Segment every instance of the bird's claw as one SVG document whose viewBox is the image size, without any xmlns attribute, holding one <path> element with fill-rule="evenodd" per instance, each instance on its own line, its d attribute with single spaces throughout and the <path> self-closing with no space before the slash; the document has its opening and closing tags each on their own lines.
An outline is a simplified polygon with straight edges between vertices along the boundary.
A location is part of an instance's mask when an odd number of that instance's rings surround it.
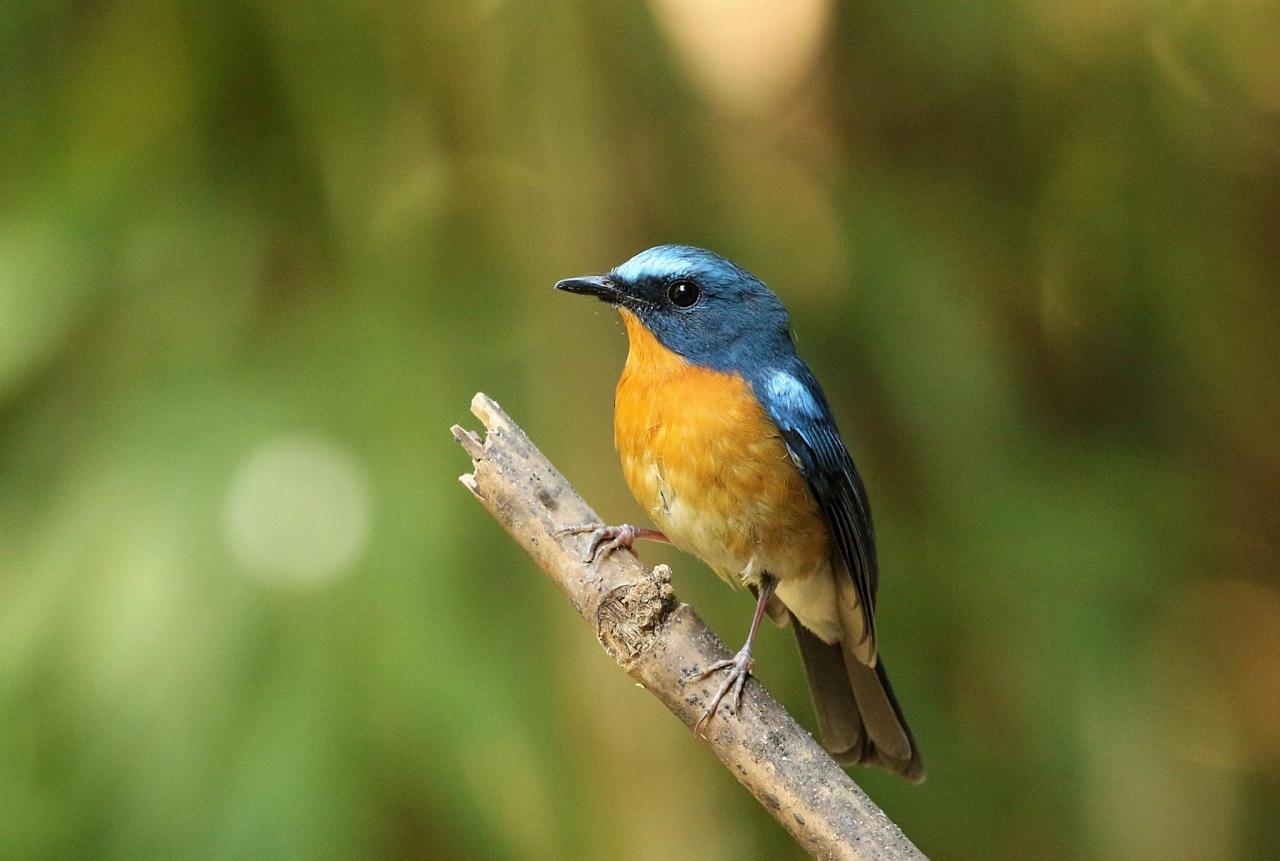
<svg viewBox="0 0 1280 861">
<path fill-rule="evenodd" d="M 691 676 L 691 680 L 702 680 L 721 670 L 728 669 L 729 672 L 694 727 L 695 734 L 700 735 L 703 726 L 715 713 L 723 699 L 732 692 L 731 700 L 734 714 L 739 714 L 746 682 L 754 670 L 755 662 L 748 648 L 743 648 L 733 658 L 720 660 L 712 664 L 702 671 Z"/>
<path fill-rule="evenodd" d="M 605 559 L 614 552 L 622 548 L 630 549 L 640 535 L 640 530 L 635 526 L 628 524 L 613 526 L 597 523 L 588 523 L 563 528 L 556 531 L 556 535 L 591 533 L 591 537 L 581 556 L 581 562 L 594 564 Z"/>
</svg>

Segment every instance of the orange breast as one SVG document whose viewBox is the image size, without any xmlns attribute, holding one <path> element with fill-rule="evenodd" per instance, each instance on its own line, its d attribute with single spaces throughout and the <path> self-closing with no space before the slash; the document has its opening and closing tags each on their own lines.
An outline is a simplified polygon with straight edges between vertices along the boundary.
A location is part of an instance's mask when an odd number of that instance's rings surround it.
<svg viewBox="0 0 1280 861">
<path fill-rule="evenodd" d="M 784 580 L 830 572 L 830 534 L 803 477 L 797 471 L 775 426 L 755 399 L 749 384 L 739 376 L 698 367 L 665 348 L 630 311 L 621 310 L 631 346 L 615 400 L 615 439 L 628 485 L 673 543 L 705 560 L 720 576 L 732 582 L 756 583 L 762 571 Z"/>
</svg>

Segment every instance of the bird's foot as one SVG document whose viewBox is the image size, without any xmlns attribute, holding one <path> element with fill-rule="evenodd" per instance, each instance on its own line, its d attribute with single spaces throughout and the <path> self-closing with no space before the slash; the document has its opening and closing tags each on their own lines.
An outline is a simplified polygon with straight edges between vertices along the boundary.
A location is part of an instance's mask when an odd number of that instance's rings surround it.
<svg viewBox="0 0 1280 861">
<path fill-rule="evenodd" d="M 754 670 L 755 663 L 749 645 L 744 647 L 732 658 L 718 661 L 690 678 L 697 680 L 702 680 L 721 670 L 730 670 L 723 682 L 711 700 L 710 704 L 694 726 L 694 734 L 701 734 L 702 727 L 713 716 L 723 699 L 732 692 L 732 701 L 734 715 L 740 711 L 745 683 Z"/>
<path fill-rule="evenodd" d="M 599 523 L 587 523 L 557 530 L 556 535 L 591 533 L 591 537 L 581 556 L 581 561 L 588 563 L 595 563 L 603 560 L 620 548 L 630 549 L 637 540 L 643 539 L 664 541 L 668 540 L 664 534 L 656 530 L 643 528 L 628 524 L 612 526 Z"/>
</svg>

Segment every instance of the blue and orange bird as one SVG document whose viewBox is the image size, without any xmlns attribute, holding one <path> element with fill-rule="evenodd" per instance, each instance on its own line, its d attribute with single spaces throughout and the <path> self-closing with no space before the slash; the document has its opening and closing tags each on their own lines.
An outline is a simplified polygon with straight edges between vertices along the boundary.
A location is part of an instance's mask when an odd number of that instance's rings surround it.
<svg viewBox="0 0 1280 861">
<path fill-rule="evenodd" d="M 753 275 L 713 252 L 677 244 L 647 249 L 605 275 L 562 279 L 556 289 L 597 297 L 618 309 L 629 337 L 629 353 L 615 393 L 615 440 L 628 486 L 661 530 L 587 523 L 565 531 L 592 534 L 583 557 L 589 562 L 641 538 L 668 541 L 702 559 L 724 580 L 751 588 L 758 601 L 746 642 L 734 658 L 711 665 L 700 677 L 728 671 L 697 727 L 709 720 L 729 693 L 736 708 L 754 664 L 751 651 L 762 615 L 793 625 L 815 703 L 823 744 L 841 764 L 872 763 L 919 782 L 925 774 L 919 750 L 895 697 L 878 651 L 874 614 L 878 578 L 873 528 L 867 495 L 817 380 L 794 348 L 787 311 L 774 293 Z"/>
</svg>

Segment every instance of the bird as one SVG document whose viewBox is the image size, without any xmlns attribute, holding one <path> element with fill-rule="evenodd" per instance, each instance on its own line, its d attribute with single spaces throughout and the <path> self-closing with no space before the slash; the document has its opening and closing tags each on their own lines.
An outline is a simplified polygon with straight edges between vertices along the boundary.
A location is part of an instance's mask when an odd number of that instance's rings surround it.
<svg viewBox="0 0 1280 861">
<path fill-rule="evenodd" d="M 710 664 L 697 678 L 726 674 L 694 730 L 700 732 L 728 696 L 735 715 L 755 664 L 752 651 L 763 615 L 793 627 L 813 698 L 823 747 L 843 766 L 869 763 L 919 783 L 925 774 L 921 753 L 891 686 L 879 648 L 874 616 L 878 577 L 874 531 L 867 494 L 815 375 L 797 353 L 788 313 L 776 294 L 754 275 L 717 253 L 693 246 L 673 244 L 648 248 L 604 274 L 561 279 L 555 289 L 600 299 L 618 310 L 628 337 L 628 354 L 615 391 L 614 436 L 626 483 L 657 526 L 574 524 L 561 532 L 588 535 L 582 559 L 592 563 L 641 539 L 666 541 L 704 561 L 720 578 L 753 591 L 757 603 L 745 644 L 732 658 Z"/>
</svg>

